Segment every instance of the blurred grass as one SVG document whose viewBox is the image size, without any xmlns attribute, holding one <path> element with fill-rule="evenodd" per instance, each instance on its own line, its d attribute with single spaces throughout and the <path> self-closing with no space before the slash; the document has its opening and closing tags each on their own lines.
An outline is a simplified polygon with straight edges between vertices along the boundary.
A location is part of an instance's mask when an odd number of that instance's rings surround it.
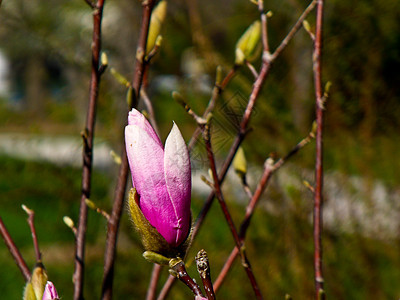
<svg viewBox="0 0 400 300">
<path fill-rule="evenodd" d="M 65 214 L 77 220 L 80 184 L 80 170 L 67 167 L 58 167 L 45 163 L 23 161 L 0 155 L 0 209 L 3 220 L 30 267 L 34 266 L 34 256 L 30 233 L 21 204 L 25 204 L 36 212 L 35 219 L 39 241 L 50 279 L 54 281 L 63 299 L 72 299 L 72 281 L 74 248 L 72 232 L 61 221 Z M 261 209 L 256 211 L 247 238 L 246 249 L 263 294 L 270 299 L 282 299 L 287 292 L 297 299 L 311 299 L 313 294 L 313 268 L 312 227 L 307 216 L 312 207 L 312 200 L 304 210 L 304 201 L 297 199 L 302 193 L 291 191 L 294 207 L 272 215 Z M 323 237 L 324 251 L 324 266 L 327 294 L 329 299 L 394 299 L 399 297 L 400 263 L 398 240 L 384 241 L 364 237 L 357 233 L 351 234 L 326 230 Z M 120 232 L 115 277 L 114 298 L 144 299 L 152 266 L 141 257 L 141 247 L 128 219 L 124 213 Z M 233 247 L 233 241 L 218 204 L 214 204 L 188 255 L 188 272 L 199 281 L 193 260 L 197 251 L 203 248 L 209 253 L 212 277 L 215 278 Z M 86 275 L 86 299 L 99 299 L 101 285 L 105 231 L 105 220 L 91 210 L 89 214 Z M 0 249 L 0 282 L 3 299 L 20 299 L 24 285 L 23 278 L 4 245 Z M 238 259 L 217 295 L 221 299 L 252 299 L 254 295 Z M 93 198 L 99 206 L 109 209 L 109 174 L 94 172 Z M 172 289 L 170 299 L 187 299 L 191 297 L 189 290 L 178 281 Z M 243 215 L 243 207 L 239 204 L 229 202 L 230 208 L 237 225 Z M 204 200 L 193 195 L 193 215 L 198 213 Z M 164 268 L 161 283 L 168 274 Z"/>
</svg>

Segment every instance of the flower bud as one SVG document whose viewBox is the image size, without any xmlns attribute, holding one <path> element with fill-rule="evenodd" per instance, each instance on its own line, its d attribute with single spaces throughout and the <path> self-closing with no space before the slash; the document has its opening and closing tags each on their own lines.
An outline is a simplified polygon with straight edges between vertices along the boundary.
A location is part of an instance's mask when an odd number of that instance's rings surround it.
<svg viewBox="0 0 400 300">
<path fill-rule="evenodd" d="M 252 57 L 257 50 L 260 41 L 261 33 L 261 24 L 259 20 L 257 20 L 250 26 L 240 38 L 236 45 L 235 56 L 236 54 L 235 61 L 235 65 L 241 65 L 247 60 L 251 60 Z"/>
<path fill-rule="evenodd" d="M 174 124 L 166 141 L 164 150 L 162 143 L 152 127 L 145 117 L 134 108 L 128 115 L 128 124 L 125 129 L 125 136 L 126 150 L 130 167 L 134 189 L 130 192 L 129 201 L 130 213 L 136 227 L 141 235 L 145 249 L 171 257 L 173 251 L 180 251 L 188 237 L 191 226 L 190 202 L 191 194 L 191 173 L 189 155 L 185 142 L 177 126 Z M 180 250 L 171 251 L 176 248 Z"/>
<path fill-rule="evenodd" d="M 244 151 L 242 147 L 239 147 L 236 154 L 235 155 L 233 161 L 233 166 L 235 171 L 239 176 L 243 176 L 246 175 L 247 171 L 247 163 Z"/>
<path fill-rule="evenodd" d="M 34 300 L 41 299 L 44 292 L 45 286 L 48 278 L 47 273 L 42 263 L 38 262 L 33 270 L 31 280 L 27 284 L 24 291 L 24 295 L 23 299 L 26 300 Z"/>
<path fill-rule="evenodd" d="M 161 31 L 162 25 L 165 19 L 167 11 L 167 1 L 164 1 L 164 0 L 159 2 L 157 6 L 153 9 L 150 21 L 149 31 L 148 36 L 146 48 L 146 56 L 153 49 L 155 45 Z"/>
<path fill-rule="evenodd" d="M 59 298 L 57 291 L 54 285 L 51 281 L 47 281 L 43 295 L 42 300 L 58 300 Z"/>
</svg>

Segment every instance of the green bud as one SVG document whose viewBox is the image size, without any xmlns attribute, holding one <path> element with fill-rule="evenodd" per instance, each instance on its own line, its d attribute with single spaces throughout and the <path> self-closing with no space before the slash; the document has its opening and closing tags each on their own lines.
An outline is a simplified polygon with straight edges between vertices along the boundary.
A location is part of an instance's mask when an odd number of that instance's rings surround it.
<svg viewBox="0 0 400 300">
<path fill-rule="evenodd" d="M 170 262 L 171 258 L 168 258 L 160 254 L 150 251 L 146 251 L 143 253 L 143 257 L 150 262 L 162 265 L 169 265 L 169 260 Z"/>
<path fill-rule="evenodd" d="M 121 165 L 122 161 L 121 157 L 113 150 L 111 150 L 110 153 L 110 155 L 115 163 L 118 165 Z"/>
<path fill-rule="evenodd" d="M 308 32 L 311 32 L 311 27 L 308 21 L 306 20 L 303 21 L 303 25 L 304 29 Z"/>
<path fill-rule="evenodd" d="M 89 199 L 85 199 L 85 202 L 88 207 L 93 210 L 96 210 L 97 208 L 94 202 Z"/>
<path fill-rule="evenodd" d="M 186 104 L 186 103 L 183 97 L 179 92 L 175 91 L 173 91 L 172 94 L 173 99 L 179 104 L 183 106 L 187 105 Z"/>
<path fill-rule="evenodd" d="M 315 138 L 316 132 L 317 132 L 317 128 L 318 126 L 316 121 L 315 120 L 312 124 L 312 128 L 310 134 L 311 137 L 314 138 Z"/>
<path fill-rule="evenodd" d="M 130 84 L 128 80 L 114 68 L 111 68 L 110 71 L 112 75 L 121 85 L 128 87 L 130 86 Z"/>
<path fill-rule="evenodd" d="M 127 105 L 128 103 L 128 107 L 132 107 L 133 97 L 133 89 L 130 85 L 127 90 L 126 99 Z"/>
<path fill-rule="evenodd" d="M 25 287 L 23 296 L 23 300 L 37 300 L 32 284 L 29 282 L 28 281 Z"/>
<path fill-rule="evenodd" d="M 108 64 L 108 58 L 105 52 L 102 52 L 101 55 L 101 63 L 103 66 L 107 66 Z"/>
<path fill-rule="evenodd" d="M 139 206 L 139 196 L 134 188 L 131 189 L 129 194 L 128 205 L 131 218 L 136 229 L 140 235 L 144 249 L 146 250 L 144 253 L 144 257 L 149 260 L 153 262 L 160 259 L 161 263 L 165 261 L 160 257 L 170 258 L 169 259 L 176 257 L 183 257 L 189 245 L 191 239 L 190 234 L 185 242 L 183 242 L 180 246 L 176 248 L 169 245 L 166 241 L 156 229 L 149 222 L 144 216 Z M 156 257 L 153 253 L 160 255 Z"/>
<path fill-rule="evenodd" d="M 72 219 L 68 216 L 64 216 L 63 218 L 63 222 L 70 228 L 73 228 L 74 227 L 74 223 Z"/>
<path fill-rule="evenodd" d="M 23 300 L 41 300 L 44 292 L 45 286 L 47 282 L 48 278 L 46 271 L 42 263 L 38 262 L 33 270 L 31 280 L 26 284 L 23 297 Z"/>
<path fill-rule="evenodd" d="M 234 157 L 233 162 L 233 166 L 236 173 L 241 177 L 243 177 L 247 172 L 247 163 L 244 151 L 242 147 L 239 147 L 237 152 Z"/>
<path fill-rule="evenodd" d="M 216 85 L 220 85 L 222 83 L 223 75 L 222 70 L 222 66 L 218 65 L 220 66 L 217 66 L 216 71 L 216 79 L 215 81 Z"/>
<path fill-rule="evenodd" d="M 324 96 L 327 97 L 329 95 L 330 89 L 332 85 L 332 83 L 333 82 L 329 81 L 325 84 L 324 91 Z"/>
<path fill-rule="evenodd" d="M 149 33 L 148 34 L 146 49 L 146 54 L 147 56 L 152 49 L 153 49 L 156 44 L 156 41 L 161 31 L 162 25 L 165 19 L 167 11 L 167 2 L 165 1 L 160 1 L 157 6 L 153 9 L 150 21 Z"/>
<path fill-rule="evenodd" d="M 163 39 L 164 38 L 160 35 L 158 35 L 156 39 L 155 44 L 156 47 L 160 47 L 162 43 Z"/>
<path fill-rule="evenodd" d="M 236 44 L 235 55 L 236 55 L 235 60 L 235 65 L 242 65 L 246 60 L 250 60 L 257 50 L 260 41 L 261 35 L 261 24 L 259 20 L 257 20 L 250 26 L 240 38 Z"/>
</svg>

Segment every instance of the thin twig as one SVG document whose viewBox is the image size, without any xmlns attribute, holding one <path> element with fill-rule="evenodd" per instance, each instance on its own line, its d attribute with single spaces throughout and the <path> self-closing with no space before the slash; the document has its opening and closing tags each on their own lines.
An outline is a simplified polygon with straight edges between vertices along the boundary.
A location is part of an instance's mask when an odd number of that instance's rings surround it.
<svg viewBox="0 0 400 300">
<path fill-rule="evenodd" d="M 3 239 L 5 243 L 8 248 L 10 253 L 14 259 L 14 260 L 16 264 L 20 270 L 26 282 L 30 281 L 31 277 L 31 273 L 28 267 L 17 246 L 16 246 L 3 222 L 2 218 L 0 216 L 0 232 Z"/>
<path fill-rule="evenodd" d="M 119 172 L 117 184 L 114 196 L 114 202 L 107 229 L 105 256 L 102 290 L 102 295 L 101 299 L 106 300 L 112 300 L 112 289 L 114 273 L 114 266 L 118 231 L 120 222 L 127 183 L 129 166 L 125 147 L 122 147 L 121 160 L 122 160 Z M 133 91 L 134 91 L 130 109 L 136 107 L 139 97 L 146 64 L 144 60 L 144 56 L 150 22 L 151 12 L 156 0 L 142 1 L 142 19 L 139 40 L 136 55 L 136 62 L 134 76 L 132 84 Z"/>
<path fill-rule="evenodd" d="M 216 196 L 222 209 L 224 215 L 232 234 L 237 248 L 240 249 L 242 248 L 241 240 L 240 239 L 225 201 L 221 189 L 218 175 L 217 173 L 215 160 L 210 138 L 210 126 L 206 125 L 204 128 L 203 135 L 210 164 L 210 168 L 213 176 Z M 263 299 L 261 292 L 256 280 L 249 261 L 244 252 L 245 251 L 241 251 L 242 261 L 245 262 L 243 265 L 252 286 L 257 299 Z"/>
<path fill-rule="evenodd" d="M 85 201 L 88 207 L 104 217 L 107 221 L 109 220 L 110 216 L 106 211 L 98 207 L 94 202 L 89 199 L 85 199 L 87 200 Z"/>
<path fill-rule="evenodd" d="M 155 119 L 155 115 L 152 103 L 145 90 L 143 89 L 141 89 L 140 93 L 144 103 L 147 109 L 149 117 L 150 122 L 157 135 L 160 136 L 156 120 Z"/>
<path fill-rule="evenodd" d="M 226 87 L 227 85 L 232 79 L 235 75 L 238 68 L 239 67 L 235 65 L 234 67 L 230 69 L 230 70 L 220 84 L 220 82 L 216 82 L 213 89 L 212 93 L 211 98 L 204 112 L 202 117 L 205 118 L 212 112 L 215 106 L 216 101 L 218 98 L 222 93 Z M 188 147 L 189 151 L 193 148 L 201 132 L 201 128 L 197 127 L 192 136 L 188 144 Z M 218 71 L 221 72 L 221 70 Z"/>
<path fill-rule="evenodd" d="M 154 300 L 156 296 L 156 290 L 158 281 L 161 273 L 162 267 L 162 266 L 158 264 L 154 264 L 153 268 L 150 282 L 147 293 L 146 298 L 146 300 Z"/>
<path fill-rule="evenodd" d="M 258 74 L 256 70 L 252 64 L 250 62 L 246 61 L 246 63 L 245 61 L 246 65 L 249 69 L 255 78 L 259 77 L 258 76 Z"/>
<path fill-rule="evenodd" d="M 313 0 L 299 18 L 291 30 L 278 47 L 272 56 L 268 56 L 264 55 L 264 57 L 259 76 L 255 82 L 247 105 L 237 134 L 233 142 L 226 158 L 219 172 L 219 181 L 221 185 L 223 182 L 237 150 L 245 137 L 247 126 L 249 121 L 255 104 L 260 94 L 262 86 L 268 76 L 271 66 L 271 62 L 275 60 L 282 52 L 286 47 L 288 43 L 294 36 L 301 26 L 303 21 L 312 10 L 314 8 L 316 0 Z M 195 238 L 214 200 L 215 194 L 214 189 L 210 193 L 194 223 L 192 235 L 192 240 Z M 161 300 L 165 298 L 175 278 L 170 277 L 165 284 L 157 300 Z M 233 77 L 236 72 L 236 69 L 232 69 L 230 73 L 226 76 L 221 85 L 222 91 Z M 197 139 L 192 138 L 188 148 L 191 149 L 192 143 L 194 144 Z M 264 53 L 268 53 L 267 49 L 263 49 Z M 198 127 L 195 132 L 201 132 Z"/>
<path fill-rule="evenodd" d="M 301 149 L 305 146 L 313 139 L 312 131 L 307 137 L 303 139 L 285 156 L 274 163 L 271 158 L 267 159 L 264 165 L 264 171 L 262 176 L 259 182 L 253 195 L 250 194 L 250 201 L 246 208 L 246 213 L 244 218 L 241 224 L 239 234 L 241 241 L 243 244 L 246 234 L 247 230 L 250 224 L 251 218 L 258 203 L 260 199 L 262 194 L 268 185 L 271 177 L 273 173 L 283 166 L 285 162 L 297 153 Z M 239 250 L 236 246 L 231 252 L 231 253 L 224 265 L 214 284 L 214 287 L 216 291 L 218 290 L 232 265 L 236 257 L 239 253 Z M 249 192 L 246 193 L 249 195 Z"/>
<path fill-rule="evenodd" d="M 313 0 L 303 12 L 295 24 L 283 40 L 270 57 L 270 61 L 274 61 L 286 47 L 287 45 L 294 36 L 298 30 L 302 27 L 303 22 L 306 18 L 311 12 L 314 8 L 317 3 L 317 0 Z"/>
<path fill-rule="evenodd" d="M 324 282 L 322 270 L 322 220 L 323 190 L 323 110 L 323 97 L 321 77 L 321 61 L 323 17 L 323 0 L 317 0 L 316 23 L 316 28 L 313 57 L 313 64 L 315 92 L 316 106 L 316 121 L 317 125 L 316 134 L 316 152 L 315 175 L 314 209 L 313 223 L 314 229 L 314 261 L 315 283 L 315 300 L 325 299 L 324 288 Z"/>
<path fill-rule="evenodd" d="M 104 3 L 105 0 L 98 0 L 93 10 L 93 26 L 92 49 L 92 57 L 91 76 L 88 108 L 86 122 L 83 155 L 82 182 L 82 190 L 80 203 L 79 220 L 76 237 L 75 271 L 73 276 L 74 282 L 74 300 L 83 299 L 84 273 L 85 251 L 85 243 L 87 224 L 87 217 L 88 209 L 85 200 L 90 198 L 91 190 L 91 182 L 93 155 L 93 145 L 96 114 L 96 109 L 101 75 L 99 71 L 101 44 L 101 25 Z"/>
<path fill-rule="evenodd" d="M 176 272 L 177 278 L 190 288 L 195 296 L 199 296 L 204 297 L 200 288 L 197 284 L 188 274 L 186 270 L 184 262 L 180 259 L 178 262 L 170 266 L 173 271 Z"/>
<path fill-rule="evenodd" d="M 28 220 L 27 220 L 31 231 L 34 248 L 36 257 L 36 262 L 40 262 L 41 260 L 41 253 L 39 248 L 37 236 L 35 227 L 34 222 L 34 218 L 35 214 L 33 210 L 30 209 L 24 205 L 22 205 L 22 209 L 28 214 Z"/>
<path fill-rule="evenodd" d="M 203 248 L 197 254 L 195 258 L 198 272 L 199 272 L 203 285 L 208 300 L 215 300 L 215 295 L 211 279 L 210 272 L 210 267 L 208 257 L 206 252 Z"/>
<path fill-rule="evenodd" d="M 164 285 L 161 290 L 157 298 L 157 300 L 162 300 L 166 298 L 172 286 L 175 283 L 176 279 L 177 278 L 171 275 L 170 275 L 164 284 Z"/>
</svg>

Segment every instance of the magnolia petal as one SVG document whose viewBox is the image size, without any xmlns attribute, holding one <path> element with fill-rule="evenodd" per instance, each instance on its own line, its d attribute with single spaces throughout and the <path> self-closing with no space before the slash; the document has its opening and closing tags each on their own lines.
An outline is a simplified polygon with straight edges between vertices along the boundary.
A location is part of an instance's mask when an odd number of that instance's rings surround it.
<svg viewBox="0 0 400 300">
<path fill-rule="evenodd" d="M 158 229 L 159 223 L 164 218 L 160 218 L 163 214 L 164 204 L 170 202 L 168 194 L 165 185 L 163 161 L 164 153 L 162 148 L 145 130 L 138 126 L 134 125 L 128 125 L 125 129 L 125 134 L 126 150 L 132 176 L 133 184 L 140 196 L 140 207 L 144 215 L 151 225 Z"/>
<path fill-rule="evenodd" d="M 188 150 L 185 142 L 175 122 L 165 143 L 164 166 L 166 186 L 171 200 L 175 215 L 175 218 L 170 221 L 173 222 L 173 226 L 170 227 L 171 235 L 175 235 L 174 243 L 177 245 L 181 244 L 186 239 L 190 226 L 190 211 L 191 189 L 191 168 Z"/>
<path fill-rule="evenodd" d="M 42 300 L 50 300 L 59 299 L 59 297 L 56 289 L 54 285 L 51 281 L 47 281 L 43 295 Z"/>
<path fill-rule="evenodd" d="M 161 142 L 158 136 L 153 128 L 149 122 L 145 117 L 143 114 L 142 114 L 137 110 L 133 108 L 132 109 L 128 115 L 128 125 L 135 125 L 141 128 L 147 132 L 161 147 L 163 147 Z"/>
</svg>

